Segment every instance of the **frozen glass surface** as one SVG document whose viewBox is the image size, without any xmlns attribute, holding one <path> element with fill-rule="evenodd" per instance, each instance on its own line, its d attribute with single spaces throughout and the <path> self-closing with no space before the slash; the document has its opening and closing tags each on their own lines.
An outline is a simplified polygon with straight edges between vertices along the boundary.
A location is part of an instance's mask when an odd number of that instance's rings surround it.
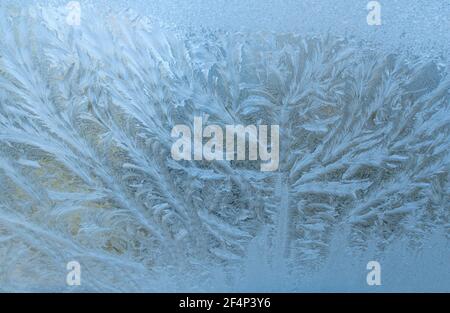
<svg viewBox="0 0 450 313">
<path fill-rule="evenodd" d="M 450 49 L 450 1 L 287 0 L 19 1 L 0 0 L 0 186 L 0 291 L 328 291 L 450 291 L 450 244 L 450 82 L 448 57 Z"/>
</svg>

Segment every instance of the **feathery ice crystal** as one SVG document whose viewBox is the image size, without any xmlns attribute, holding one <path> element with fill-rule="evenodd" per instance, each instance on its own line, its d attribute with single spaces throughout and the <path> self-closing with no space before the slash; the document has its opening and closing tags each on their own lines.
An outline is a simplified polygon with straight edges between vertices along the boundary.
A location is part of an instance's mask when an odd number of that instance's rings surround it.
<svg viewBox="0 0 450 313">
<path fill-rule="evenodd" d="M 356 258 L 370 251 L 381 258 L 399 242 L 419 252 L 433 233 L 440 232 L 447 248 L 449 231 L 450 169 L 450 82 L 447 63 L 361 49 L 356 41 L 332 36 L 304 37 L 298 34 L 197 32 L 185 33 L 158 27 L 150 20 L 127 11 L 94 18 L 83 10 L 85 22 L 75 27 L 66 24 L 63 10 L 45 8 L 23 9 L 2 8 L 0 12 L 0 277 L 0 290 L 72 290 L 65 283 L 67 261 L 78 260 L 83 270 L 81 290 L 121 291 L 230 290 L 267 288 L 254 278 L 263 275 L 269 290 L 301 290 L 307 273 L 319 273 L 342 261 L 332 255 L 338 246 Z M 279 170 L 263 173 L 255 161 L 175 161 L 171 156 L 173 126 L 192 123 L 197 116 L 207 117 L 210 125 L 280 125 Z M 450 281 L 446 275 L 442 287 L 448 290 Z"/>
</svg>

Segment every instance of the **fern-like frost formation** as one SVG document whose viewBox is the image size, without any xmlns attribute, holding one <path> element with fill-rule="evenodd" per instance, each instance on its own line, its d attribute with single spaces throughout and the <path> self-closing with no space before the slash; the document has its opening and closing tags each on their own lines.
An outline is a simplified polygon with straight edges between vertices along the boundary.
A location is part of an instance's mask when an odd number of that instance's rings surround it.
<svg viewBox="0 0 450 313">
<path fill-rule="evenodd" d="M 331 291 L 365 290 L 366 263 L 376 259 L 383 267 L 383 290 L 449 290 L 450 116 L 450 80 L 447 62 L 362 48 L 355 40 L 331 36 L 315 37 L 292 33 L 225 32 L 215 31 L 181 32 L 160 26 L 152 20 L 127 11 L 89 18 L 78 27 L 67 26 L 63 10 L 37 7 L 30 9 L 1 8 L 0 23 L 0 290 L 7 291 Z M 249 161 L 174 161 L 171 156 L 171 129 L 178 124 L 191 125 L 195 116 L 203 116 L 208 124 L 280 125 L 280 166 L 277 172 L 260 172 L 259 164 Z M 82 265 L 82 285 L 76 288 L 66 285 L 66 263 L 75 259 Z"/>
</svg>

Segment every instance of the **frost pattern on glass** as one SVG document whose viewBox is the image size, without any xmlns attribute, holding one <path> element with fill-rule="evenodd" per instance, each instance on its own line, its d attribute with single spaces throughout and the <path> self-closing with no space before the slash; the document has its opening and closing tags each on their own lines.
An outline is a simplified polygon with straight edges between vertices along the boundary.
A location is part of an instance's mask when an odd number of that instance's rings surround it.
<svg viewBox="0 0 450 313">
<path fill-rule="evenodd" d="M 302 36 L 292 33 L 234 32 L 210 32 L 180 33 L 156 26 L 151 20 L 128 11 L 94 18 L 85 10 L 79 27 L 66 26 L 64 9 L 2 9 L 0 19 L 0 215 L 0 290 L 74 290 L 65 284 L 67 261 L 76 260 L 82 266 L 82 283 L 78 290 L 110 291 L 289 290 L 345 290 L 364 289 L 366 261 L 352 269 L 348 260 L 365 260 L 368 253 L 391 265 L 394 279 L 403 253 L 408 261 L 426 251 L 416 264 L 440 264 L 429 283 L 416 282 L 416 288 L 449 289 L 448 260 L 449 211 L 450 123 L 448 64 L 444 61 L 432 61 L 361 48 L 357 41 L 333 36 Z M 174 161 L 170 156 L 172 126 L 191 123 L 195 116 L 207 116 L 208 124 L 280 125 L 280 167 L 278 172 L 260 172 L 258 164 L 247 161 L 238 162 Z M 338 273 L 351 271 L 356 284 L 347 286 L 349 277 Z M 430 241 L 438 247 L 429 250 Z"/>
</svg>

